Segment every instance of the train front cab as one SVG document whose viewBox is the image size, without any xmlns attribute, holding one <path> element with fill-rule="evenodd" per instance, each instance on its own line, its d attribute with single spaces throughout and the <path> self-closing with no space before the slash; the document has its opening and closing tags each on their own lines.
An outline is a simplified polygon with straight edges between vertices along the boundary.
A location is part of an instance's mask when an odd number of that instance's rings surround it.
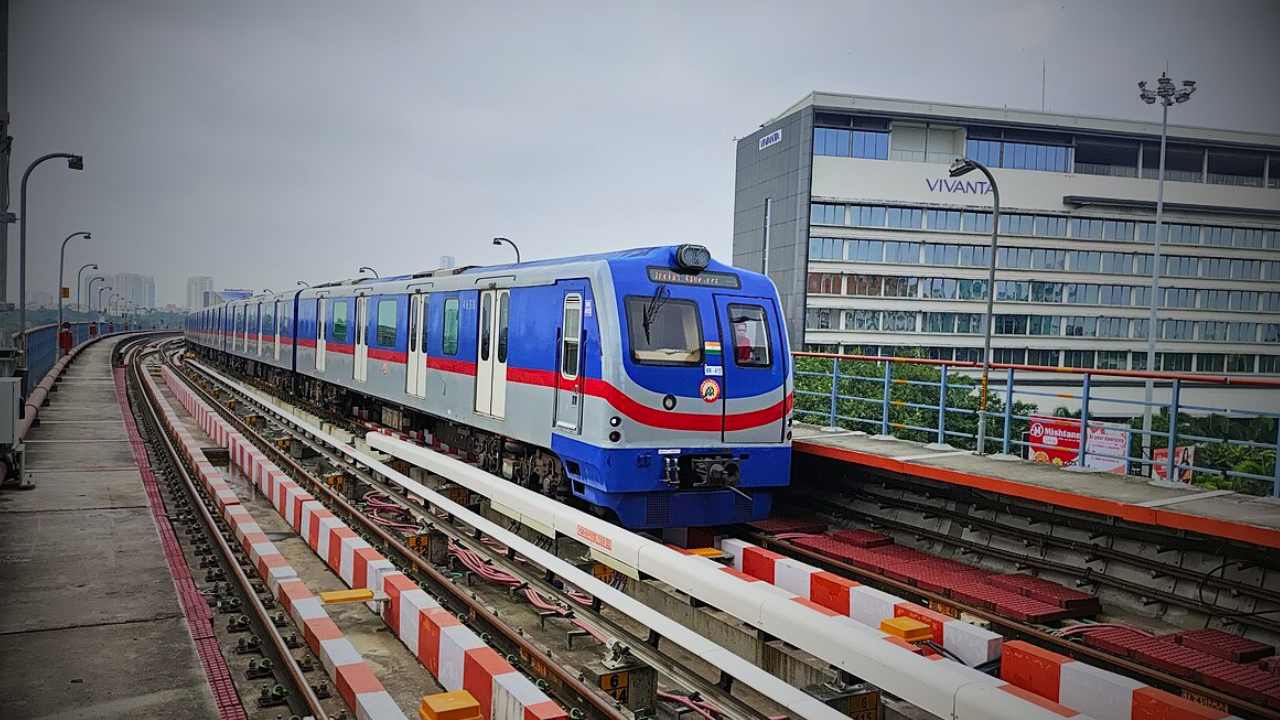
<svg viewBox="0 0 1280 720">
<path fill-rule="evenodd" d="M 611 311 L 617 322 L 601 323 L 601 343 L 620 349 L 613 355 L 622 361 L 604 363 L 604 375 L 598 386 L 588 379 L 584 418 L 588 433 L 578 436 L 557 426 L 551 446 L 565 462 L 575 496 L 612 510 L 626 527 L 702 526 L 743 522 L 768 516 L 772 489 L 787 485 L 790 470 L 791 361 L 774 288 L 767 278 L 711 262 L 704 249 L 694 246 L 658 249 L 650 256 L 612 262 Z M 693 247 L 705 254 L 682 266 L 678 255 L 686 247 Z M 593 438 L 592 428 L 605 429 Z"/>
</svg>

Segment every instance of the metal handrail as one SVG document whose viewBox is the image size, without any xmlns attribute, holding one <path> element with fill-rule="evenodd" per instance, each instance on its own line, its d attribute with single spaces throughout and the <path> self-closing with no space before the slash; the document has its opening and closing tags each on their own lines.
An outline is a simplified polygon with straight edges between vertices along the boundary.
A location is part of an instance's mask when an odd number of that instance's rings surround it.
<svg viewBox="0 0 1280 720">
<path fill-rule="evenodd" d="M 986 418 L 1000 428 L 999 453 L 1006 456 L 1036 445 L 1014 434 L 1015 424 L 1029 429 L 1033 416 L 1018 412 L 1016 400 L 1027 397 L 1079 401 L 1079 417 L 1060 418 L 1074 427 L 1079 446 L 1073 465 L 1089 469 L 1091 458 L 1111 461 L 1126 473 L 1154 476 L 1163 471 L 1165 479 L 1181 478 L 1184 472 L 1205 473 L 1244 483 L 1239 488 L 1251 492 L 1248 483 L 1270 483 L 1270 494 L 1280 495 L 1280 410 L 1243 410 L 1182 403 L 1183 385 L 1247 387 L 1269 391 L 1280 390 L 1280 379 L 1164 372 L 1050 367 L 995 362 L 991 367 L 1004 372 L 1004 387 L 988 390 L 987 397 L 1002 399 L 1003 408 L 983 411 L 975 396 L 978 386 L 956 371 L 979 371 L 980 363 L 877 355 L 794 352 L 795 414 L 798 420 L 815 419 L 831 429 L 878 428 L 878 437 L 892 438 L 894 429 L 933 439 L 935 446 L 950 447 L 949 440 L 976 441 L 978 434 L 947 427 L 948 417 Z M 1107 406 L 1109 416 L 1129 418 L 1149 408 L 1165 411 L 1166 430 L 1125 427 L 1125 451 L 1090 449 L 1090 433 L 1079 428 L 1098 428 L 1099 406 Z M 1218 416 L 1228 421 L 1254 420 L 1275 425 L 1275 439 L 1260 441 L 1256 429 L 1252 439 L 1201 434 L 1185 427 L 1187 414 Z M 1098 377 L 1160 380 L 1168 388 L 1168 400 L 1147 400 L 1105 395 L 1107 385 L 1094 382 Z M 1227 446 L 1255 454 L 1229 468 L 1207 467 L 1199 456 L 1179 459 L 1180 442 L 1197 448 Z M 1078 379 L 1078 391 L 1051 391 L 1017 385 L 1018 372 L 1064 374 Z M 894 377 L 894 367 L 915 365 L 938 370 L 934 379 Z M 894 396 L 894 388 L 925 390 L 925 398 Z M 877 364 L 877 370 L 842 368 L 843 362 Z M 894 417 L 894 409 L 917 413 L 910 418 Z M 918 413 L 935 415 L 933 428 Z M 823 361 L 824 370 L 815 369 L 806 360 Z M 1255 471 L 1270 464 L 1271 476 Z M 1133 455 L 1136 440 L 1142 447 Z"/>
</svg>

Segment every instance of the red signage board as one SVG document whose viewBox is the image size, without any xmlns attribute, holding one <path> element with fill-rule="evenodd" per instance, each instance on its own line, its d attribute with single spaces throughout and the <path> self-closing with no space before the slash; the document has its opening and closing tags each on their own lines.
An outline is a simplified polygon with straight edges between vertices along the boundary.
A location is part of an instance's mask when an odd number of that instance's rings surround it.
<svg viewBox="0 0 1280 720">
<path fill-rule="evenodd" d="M 1080 443 L 1080 419 L 1036 415 L 1029 417 L 1029 429 L 1025 436 L 1028 459 L 1041 463 L 1047 463 L 1065 467 L 1073 467 L 1079 465 Z M 1088 469 L 1127 475 L 1127 461 L 1129 432 L 1127 428 L 1098 421 L 1089 421 L 1088 455 L 1085 465 Z"/>
</svg>

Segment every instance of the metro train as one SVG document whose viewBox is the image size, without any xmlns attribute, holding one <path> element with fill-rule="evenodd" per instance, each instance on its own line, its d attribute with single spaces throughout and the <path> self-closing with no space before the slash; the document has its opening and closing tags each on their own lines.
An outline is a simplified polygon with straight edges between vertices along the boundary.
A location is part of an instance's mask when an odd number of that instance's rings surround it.
<svg viewBox="0 0 1280 720">
<path fill-rule="evenodd" d="M 743 522 L 767 517 L 774 491 L 789 482 L 793 393 L 791 358 L 776 289 L 767 277 L 715 262 L 705 247 L 680 244 L 508 265 L 434 270 L 388 278 L 359 278 L 230 301 L 190 313 L 185 326 L 186 339 L 198 352 L 247 377 L 256 378 L 313 405 L 374 420 L 412 437 L 466 451 L 482 468 L 547 495 L 581 505 L 628 528 L 689 527 Z"/>
</svg>

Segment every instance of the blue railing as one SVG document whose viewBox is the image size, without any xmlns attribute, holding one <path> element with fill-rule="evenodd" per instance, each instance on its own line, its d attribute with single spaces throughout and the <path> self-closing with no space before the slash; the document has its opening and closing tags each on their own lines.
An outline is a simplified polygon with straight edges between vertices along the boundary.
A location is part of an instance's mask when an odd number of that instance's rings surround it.
<svg viewBox="0 0 1280 720">
<path fill-rule="evenodd" d="M 1280 494 L 1280 379 L 1116 370 L 1075 369 L 993 363 L 991 384 L 982 403 L 977 382 L 979 364 L 914 358 L 796 352 L 795 361 L 795 419 L 837 430 L 869 430 L 880 436 L 929 442 L 931 447 L 964 449 L 1022 457 L 1083 469 L 1102 469 L 1254 494 Z M 1254 410 L 1224 407 L 1223 388 L 1241 388 L 1265 395 L 1250 397 Z M 1152 380 L 1153 397 L 1148 403 L 1142 385 Z M 985 419 L 985 438 L 979 439 L 979 418 Z M 1149 407 L 1151 418 L 1149 430 L 1141 418 Z M 1199 395 L 1199 402 L 1188 402 L 1189 390 Z"/>
<path fill-rule="evenodd" d="M 21 343 L 25 343 L 27 372 L 24 384 L 24 396 L 29 395 L 34 387 L 43 379 L 59 358 L 56 323 L 28 328 Z M 106 334 L 109 323 L 101 322 L 72 322 L 71 326 L 73 337 L 73 346 L 77 346 L 91 338 L 91 326 L 96 328 L 97 334 Z"/>
</svg>

